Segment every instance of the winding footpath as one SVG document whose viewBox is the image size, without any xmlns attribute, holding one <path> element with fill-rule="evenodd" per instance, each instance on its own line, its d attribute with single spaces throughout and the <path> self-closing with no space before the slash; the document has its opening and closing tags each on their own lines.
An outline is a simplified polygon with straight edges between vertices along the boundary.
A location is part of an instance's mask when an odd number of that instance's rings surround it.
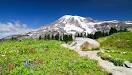
<svg viewBox="0 0 132 75">
<path fill-rule="evenodd" d="M 99 65 L 100 66 L 107 71 L 107 72 L 112 74 L 113 75 L 132 75 L 132 69 L 120 66 L 115 66 L 113 63 L 106 60 L 101 59 L 101 57 L 96 54 L 100 51 L 81 51 L 79 48 L 79 46 L 80 42 L 76 41 L 76 44 L 72 45 L 63 44 L 62 46 L 76 51 L 80 56 L 85 56 L 91 59 L 96 60 L 98 61 Z"/>
</svg>

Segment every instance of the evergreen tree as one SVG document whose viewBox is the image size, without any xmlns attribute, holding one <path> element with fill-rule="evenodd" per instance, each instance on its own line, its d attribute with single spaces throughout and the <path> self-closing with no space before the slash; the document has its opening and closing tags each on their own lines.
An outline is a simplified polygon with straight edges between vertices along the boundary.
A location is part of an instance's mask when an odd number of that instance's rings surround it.
<svg viewBox="0 0 132 75">
<path fill-rule="evenodd" d="M 66 44 L 68 41 L 68 35 L 64 35 L 64 38 L 63 40 Z"/>
<path fill-rule="evenodd" d="M 73 39 L 72 35 L 69 35 L 68 39 L 69 37 L 68 41 L 73 41 Z"/>
<path fill-rule="evenodd" d="M 16 40 L 18 38 L 16 38 L 12 36 L 11 40 Z"/>
<path fill-rule="evenodd" d="M 84 34 L 84 37 L 87 37 L 86 31 Z"/>
<path fill-rule="evenodd" d="M 94 35 L 92 34 L 88 34 L 88 38 L 94 39 Z"/>
<path fill-rule="evenodd" d="M 127 32 L 128 31 L 126 27 L 124 30 L 124 32 Z"/>
<path fill-rule="evenodd" d="M 96 39 L 103 36 L 102 32 L 101 31 L 97 31 L 96 33 L 95 31 L 94 38 L 95 39 Z"/>
<path fill-rule="evenodd" d="M 39 39 L 40 41 L 42 38 L 40 34 Z"/>
<path fill-rule="evenodd" d="M 56 40 L 54 38 L 54 34 L 52 34 L 52 40 Z"/>
<path fill-rule="evenodd" d="M 59 34 L 56 34 L 55 36 L 55 40 L 59 40 Z"/>
<path fill-rule="evenodd" d="M 111 28 L 109 32 L 110 35 L 114 34 L 112 33 L 117 33 L 117 29 L 112 27 Z"/>
<path fill-rule="evenodd" d="M 127 29 L 125 27 L 124 29 L 121 29 L 117 32 L 127 32 Z"/>
<path fill-rule="evenodd" d="M 47 40 L 47 35 L 45 35 L 45 40 Z"/>
<path fill-rule="evenodd" d="M 48 34 L 47 36 L 47 40 L 50 40 L 50 35 Z"/>
<path fill-rule="evenodd" d="M 76 33 L 79 35 L 76 37 L 80 37 L 79 33 Z"/>
<path fill-rule="evenodd" d="M 81 32 L 80 37 L 83 37 L 83 33 L 82 34 Z"/>
</svg>

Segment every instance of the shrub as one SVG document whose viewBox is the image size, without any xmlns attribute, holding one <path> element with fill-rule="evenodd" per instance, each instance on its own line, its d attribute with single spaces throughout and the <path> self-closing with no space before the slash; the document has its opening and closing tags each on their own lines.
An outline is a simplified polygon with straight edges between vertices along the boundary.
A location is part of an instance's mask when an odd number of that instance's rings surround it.
<svg viewBox="0 0 132 75">
<path fill-rule="evenodd" d="M 119 66 L 123 66 L 123 64 L 124 60 L 119 59 L 115 59 L 111 57 L 110 58 L 107 54 L 106 56 L 105 53 L 103 53 L 99 52 L 98 54 L 103 60 L 107 60 L 113 63 L 115 64 L 113 65 Z"/>
</svg>

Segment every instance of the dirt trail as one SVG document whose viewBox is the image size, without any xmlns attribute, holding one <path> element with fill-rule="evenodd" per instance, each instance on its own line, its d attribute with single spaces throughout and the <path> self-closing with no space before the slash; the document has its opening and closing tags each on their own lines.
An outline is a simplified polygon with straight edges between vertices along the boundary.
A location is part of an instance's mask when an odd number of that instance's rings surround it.
<svg viewBox="0 0 132 75">
<path fill-rule="evenodd" d="M 76 44 L 75 44 L 71 46 L 72 45 L 63 44 L 63 47 L 69 48 L 76 51 L 80 56 L 85 56 L 91 59 L 97 60 L 100 66 L 108 72 L 113 74 L 111 75 L 132 75 L 132 69 L 120 66 L 115 66 L 113 63 L 106 60 L 102 60 L 100 56 L 99 56 L 96 54 L 100 51 L 81 51 L 79 48 L 79 46 L 80 42 L 76 41 Z"/>
</svg>

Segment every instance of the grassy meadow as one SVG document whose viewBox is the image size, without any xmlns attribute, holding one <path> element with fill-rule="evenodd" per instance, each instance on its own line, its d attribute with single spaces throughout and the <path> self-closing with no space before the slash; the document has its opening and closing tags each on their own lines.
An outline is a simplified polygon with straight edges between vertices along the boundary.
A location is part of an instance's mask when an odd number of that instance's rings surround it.
<svg viewBox="0 0 132 75">
<path fill-rule="evenodd" d="M 101 51 L 99 54 L 103 59 L 108 60 L 114 63 L 115 65 L 122 66 L 124 61 L 128 61 L 132 62 L 132 32 L 122 32 L 120 33 L 114 33 L 113 35 L 101 38 L 98 39 L 98 40 L 101 44 L 101 48 L 105 50 L 106 51 Z"/>
<path fill-rule="evenodd" d="M 26 40 L 19 41 L 13 40 L 1 41 L 0 44 L 0 75 L 107 75 L 107 72 L 102 70 L 98 65 L 96 61 L 89 59 L 85 57 L 80 57 L 77 53 L 72 50 L 60 47 L 61 42 L 53 40 L 42 40 L 24 39 Z"/>
</svg>

